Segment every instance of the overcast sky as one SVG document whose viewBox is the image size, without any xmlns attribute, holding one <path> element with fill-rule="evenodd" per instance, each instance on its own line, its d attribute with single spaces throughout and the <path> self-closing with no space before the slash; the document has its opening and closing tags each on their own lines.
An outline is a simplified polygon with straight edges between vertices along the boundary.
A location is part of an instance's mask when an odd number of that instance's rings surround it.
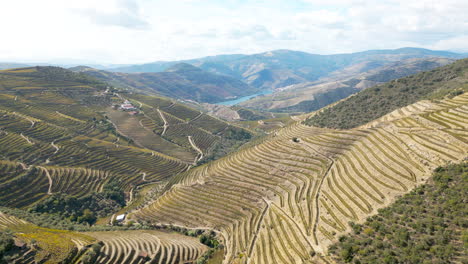
<svg viewBox="0 0 468 264">
<path fill-rule="evenodd" d="M 289 49 L 321 54 L 342 53 L 376 49 L 407 47 L 422 47 L 432 49 L 468 52 L 468 0 L 458 0 L 285 0 L 129 0 L 1 0 L 0 9 L 1 36 L 0 43 L 0 61 L 43 62 L 53 62 L 74 61 L 86 63 L 139 63 L 163 60 L 187 59 L 217 54 L 256 53 L 277 49 Z"/>
</svg>

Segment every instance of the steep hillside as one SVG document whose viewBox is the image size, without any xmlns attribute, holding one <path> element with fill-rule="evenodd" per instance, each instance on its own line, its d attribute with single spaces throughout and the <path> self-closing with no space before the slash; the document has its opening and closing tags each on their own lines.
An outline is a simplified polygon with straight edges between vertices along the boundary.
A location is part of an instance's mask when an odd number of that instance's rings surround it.
<svg viewBox="0 0 468 264">
<path fill-rule="evenodd" d="M 437 168 L 433 176 L 428 182 L 399 199 L 391 206 L 380 211 L 361 225 L 356 223 L 352 225 L 353 232 L 349 235 L 341 237 L 339 243 L 332 245 L 330 251 L 334 260 L 338 263 L 408 263 L 412 264 L 427 263 L 462 263 L 468 259 L 466 248 L 467 239 L 466 222 L 466 215 L 468 215 L 468 205 L 466 201 L 468 194 L 468 163 Z"/>
<path fill-rule="evenodd" d="M 258 109 L 266 109 L 277 112 L 309 112 L 314 111 L 347 97 L 364 89 L 396 79 L 445 65 L 454 61 L 453 59 L 439 58 L 425 58 L 423 59 L 411 59 L 390 63 L 385 63 L 381 66 L 374 68 L 376 63 L 372 63 L 366 62 L 351 66 L 339 71 L 332 73 L 327 77 L 314 82 L 309 82 L 288 86 L 280 89 L 273 94 L 257 97 L 240 104 L 241 106 Z M 372 68 L 370 70 L 363 72 L 364 68 Z"/>
<path fill-rule="evenodd" d="M 258 54 L 248 55 L 228 55 L 211 57 L 182 61 L 199 67 L 207 71 L 230 76 L 234 78 L 240 79 L 252 86 L 264 89 L 272 89 L 315 80 L 351 66 L 361 64 L 367 65 L 354 73 L 364 72 L 383 65 L 390 62 L 394 62 L 412 58 L 442 57 L 449 58 L 462 58 L 464 55 L 448 52 L 436 51 L 414 48 L 404 48 L 394 50 L 375 50 L 346 54 L 320 55 L 303 52 L 287 50 L 277 50 Z M 111 69 L 116 72 L 156 72 L 164 70 L 178 62 L 157 62 L 141 65 L 137 65 Z"/>
<path fill-rule="evenodd" d="M 329 108 L 325 109 L 318 114 L 305 121 L 306 124 L 315 126 L 346 129 L 362 125 L 370 121 L 378 118 L 399 108 L 416 102 L 423 99 L 438 99 L 442 98 L 446 95 L 454 96 L 468 90 L 468 59 L 463 59 L 449 65 L 393 81 L 367 89 Z"/>
<path fill-rule="evenodd" d="M 165 72 L 150 73 L 136 73 L 132 74 L 124 73 L 113 73 L 86 67 L 76 67 L 71 69 L 94 77 L 100 80 L 111 83 L 117 87 L 126 88 L 134 88 L 153 93 L 179 99 L 194 100 L 200 102 L 214 103 L 241 96 L 249 95 L 257 92 L 258 90 L 237 79 L 228 76 L 211 73 L 186 63 L 181 63 L 170 66 Z"/>
<path fill-rule="evenodd" d="M 199 167 L 173 179 L 170 186 L 164 194 L 143 208 L 132 213 L 130 217 L 142 223 L 170 225 L 211 229 L 218 233 L 225 246 L 225 257 L 223 263 L 329 263 L 326 257 L 328 246 L 352 229 L 346 224 L 351 221 L 361 223 L 369 216 L 377 213 L 378 209 L 388 206 L 399 196 L 406 193 L 427 180 L 436 167 L 451 162 L 460 162 L 468 157 L 468 119 L 468 93 L 451 98 L 439 101 L 421 101 L 403 108 L 359 129 L 337 130 L 305 126 L 299 119 L 294 124 L 278 130 L 265 139 L 255 142 L 226 157 Z"/>
<path fill-rule="evenodd" d="M 40 204 L 56 194 L 63 194 L 84 200 L 90 208 L 74 208 L 76 222 L 84 213 L 84 209 L 94 210 L 94 216 L 122 206 L 122 196 L 128 201 L 132 200 L 135 189 L 140 185 L 153 183 L 163 186 L 167 180 L 203 160 L 223 155 L 252 136 L 248 131 L 164 98 L 133 94 L 119 93 L 107 85 L 87 75 L 55 67 L 33 67 L 0 71 L 0 205 L 25 209 Z M 107 209 L 92 206 L 98 202 L 109 205 Z M 52 212 L 50 206 L 42 206 L 41 212 Z M 68 207 L 73 207 L 71 199 L 66 199 Z M 122 109 L 121 105 L 129 106 L 131 110 Z"/>
</svg>

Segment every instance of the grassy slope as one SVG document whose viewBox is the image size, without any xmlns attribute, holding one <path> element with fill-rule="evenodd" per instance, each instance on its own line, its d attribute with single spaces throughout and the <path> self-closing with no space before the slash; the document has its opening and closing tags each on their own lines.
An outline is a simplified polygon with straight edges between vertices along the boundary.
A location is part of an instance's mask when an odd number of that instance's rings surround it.
<svg viewBox="0 0 468 264">
<path fill-rule="evenodd" d="M 385 84 L 369 88 L 339 103 L 334 106 L 323 110 L 320 114 L 316 115 L 305 121 L 305 124 L 313 126 L 344 129 L 356 127 L 378 118 L 397 109 L 408 105 L 423 99 L 440 99 L 447 95 L 455 92 L 454 87 L 466 91 L 468 90 L 468 59 L 463 59 L 451 64 L 432 70 L 389 82 Z"/>
<path fill-rule="evenodd" d="M 371 217 L 362 225 L 353 225 L 353 234 L 339 238 L 340 242 L 332 246 L 330 251 L 337 263 L 458 263 L 462 260 L 464 264 L 468 258 L 467 251 L 468 241 L 467 222 L 468 206 L 465 200 L 468 196 L 468 162 L 457 165 L 452 165 L 436 170 L 432 179 L 426 184 L 417 188 L 399 199 L 390 207 L 380 210 L 378 215 Z"/>
</svg>

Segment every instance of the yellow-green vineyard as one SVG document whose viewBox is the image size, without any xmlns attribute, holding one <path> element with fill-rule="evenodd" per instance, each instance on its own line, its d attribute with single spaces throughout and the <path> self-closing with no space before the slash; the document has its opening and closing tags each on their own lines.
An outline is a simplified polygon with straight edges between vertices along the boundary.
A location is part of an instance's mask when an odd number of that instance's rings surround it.
<svg viewBox="0 0 468 264">
<path fill-rule="evenodd" d="M 330 261 L 326 258 L 327 246 L 350 229 L 348 222 L 360 222 L 392 202 L 398 196 L 409 191 L 426 180 L 435 167 L 451 162 L 458 162 L 466 158 L 468 153 L 468 94 L 463 94 L 454 98 L 440 101 L 422 101 L 393 112 L 380 119 L 358 128 L 349 130 L 335 130 L 309 127 L 297 122 L 293 125 L 277 130 L 257 145 L 242 149 L 236 153 L 189 171 L 179 178 L 165 194 L 145 207 L 134 212 L 131 217 L 141 222 L 199 228 L 213 229 L 223 238 L 225 247 L 224 263 L 318 263 Z"/>
<path fill-rule="evenodd" d="M 8 259 L 13 263 L 83 263 L 85 257 L 93 249 L 92 245 L 99 244 L 101 249 L 92 263 L 154 263 L 159 264 L 182 263 L 191 263 L 198 259 L 208 248 L 195 238 L 189 237 L 174 233 L 150 230 L 120 231 L 87 232 L 83 233 L 59 230 L 39 227 L 18 218 L 0 212 L 0 231 L 12 232 L 15 237 L 16 244 L 23 244 L 20 249 L 8 254 Z"/>
</svg>

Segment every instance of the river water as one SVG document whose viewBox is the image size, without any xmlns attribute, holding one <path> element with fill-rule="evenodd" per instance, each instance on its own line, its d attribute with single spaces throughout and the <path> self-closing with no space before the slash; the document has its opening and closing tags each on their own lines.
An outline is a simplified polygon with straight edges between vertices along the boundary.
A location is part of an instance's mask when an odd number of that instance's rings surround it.
<svg viewBox="0 0 468 264">
<path fill-rule="evenodd" d="M 230 106 L 236 105 L 240 103 L 248 100 L 252 98 L 256 97 L 260 95 L 265 95 L 274 93 L 273 92 L 273 90 L 267 90 L 254 94 L 250 95 L 227 101 L 219 102 L 215 104 Z"/>
</svg>

